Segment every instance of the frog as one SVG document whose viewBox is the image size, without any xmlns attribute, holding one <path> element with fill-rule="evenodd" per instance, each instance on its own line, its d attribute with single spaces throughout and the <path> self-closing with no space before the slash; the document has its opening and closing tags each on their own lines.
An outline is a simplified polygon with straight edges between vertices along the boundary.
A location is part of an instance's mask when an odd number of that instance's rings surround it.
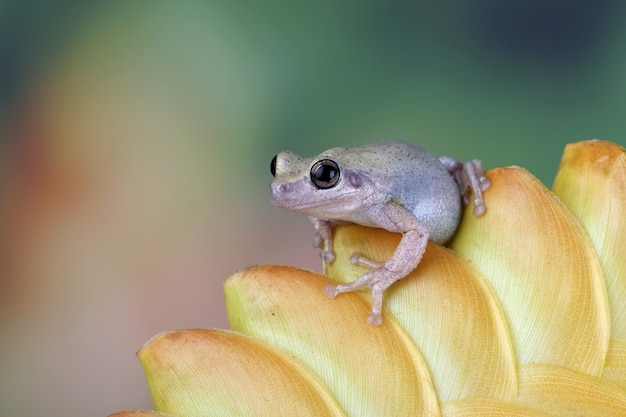
<svg viewBox="0 0 626 417">
<path fill-rule="evenodd" d="M 313 244 L 320 249 L 323 262 L 330 265 L 334 259 L 332 227 L 343 224 L 353 224 L 384 229 L 403 235 L 390 258 L 384 262 L 376 262 L 358 254 L 351 255 L 350 263 L 365 267 L 368 271 L 349 283 L 325 285 L 324 292 L 330 298 L 367 287 L 371 289 L 372 309 L 366 321 L 373 326 L 382 324 L 383 293 L 393 284 L 409 275 L 420 263 L 429 241 L 444 245 L 450 241 L 459 226 L 463 210 L 473 200 L 473 216 L 481 216 L 487 211 L 483 194 L 492 185 L 482 169 L 482 162 L 477 158 L 463 163 L 447 156 L 436 157 L 416 144 L 404 141 L 382 141 L 356 147 L 335 147 L 309 159 L 290 151 L 281 151 L 271 160 L 270 169 L 273 179 L 270 185 L 270 198 L 273 204 L 281 208 L 307 215 L 313 223 L 315 230 Z"/>
</svg>

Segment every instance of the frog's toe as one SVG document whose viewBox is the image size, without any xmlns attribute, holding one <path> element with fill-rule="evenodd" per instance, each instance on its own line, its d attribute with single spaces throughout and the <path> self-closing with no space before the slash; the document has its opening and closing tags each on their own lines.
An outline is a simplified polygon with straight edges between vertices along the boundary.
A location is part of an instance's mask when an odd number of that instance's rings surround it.
<svg viewBox="0 0 626 417">
<path fill-rule="evenodd" d="M 356 252 L 352 254 L 350 258 L 350 263 L 353 265 L 359 265 L 360 260 L 361 262 L 362 254 L 358 252 Z"/>
<path fill-rule="evenodd" d="M 365 267 L 372 270 L 382 267 L 384 263 L 373 261 L 365 257 L 360 253 L 357 252 L 352 254 L 350 259 L 350 263 L 354 265 Z"/>
<path fill-rule="evenodd" d="M 474 216 L 478 217 L 484 214 L 485 210 L 485 206 L 484 201 L 482 198 L 478 199 L 478 198 L 474 200 L 474 207 L 473 212 Z"/>
<path fill-rule="evenodd" d="M 340 291 L 337 285 L 333 285 L 329 284 L 324 287 L 324 292 L 327 297 L 331 298 L 335 298 L 340 292 Z"/>
<path fill-rule="evenodd" d="M 491 186 L 491 182 L 484 174 L 479 178 L 480 188 L 483 191 L 487 191 Z"/>
<path fill-rule="evenodd" d="M 333 262 L 335 258 L 335 254 L 333 250 L 323 250 L 320 255 L 321 256 L 324 263 L 331 263 Z"/>
<path fill-rule="evenodd" d="M 370 325 L 375 326 L 379 326 L 382 322 L 382 317 L 380 313 L 373 312 L 368 315 L 367 322 Z"/>
<path fill-rule="evenodd" d="M 312 246 L 315 248 L 322 248 L 322 243 L 323 243 L 321 235 L 319 232 L 316 232 L 313 236 L 312 242 Z"/>
</svg>

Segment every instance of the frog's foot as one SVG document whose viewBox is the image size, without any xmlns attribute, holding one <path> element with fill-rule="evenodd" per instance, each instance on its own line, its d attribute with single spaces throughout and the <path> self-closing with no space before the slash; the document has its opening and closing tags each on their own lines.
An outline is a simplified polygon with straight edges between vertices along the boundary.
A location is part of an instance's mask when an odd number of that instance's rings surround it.
<svg viewBox="0 0 626 417">
<path fill-rule="evenodd" d="M 328 264 L 333 262 L 335 258 L 335 254 L 332 248 L 332 240 L 329 242 L 323 239 L 319 232 L 314 234 L 313 239 L 313 247 L 320 249 L 320 256 L 322 259 L 323 263 Z"/>
<path fill-rule="evenodd" d="M 473 214 L 476 216 L 481 216 L 485 211 L 485 205 L 483 196 L 483 192 L 487 190 L 491 185 L 491 183 L 484 173 L 482 167 L 481 161 L 477 159 L 473 159 L 464 163 L 462 170 L 460 186 L 462 197 L 465 205 L 468 206 L 470 198 L 468 188 L 471 188 L 473 195 L 473 203 L 474 207 Z"/>
<path fill-rule="evenodd" d="M 365 287 L 371 287 L 372 309 L 368 317 L 367 322 L 371 325 L 376 326 L 382 323 L 381 313 L 382 309 L 384 291 L 397 281 L 403 277 L 386 268 L 384 264 L 371 261 L 357 255 L 359 264 L 366 266 L 374 266 L 375 268 L 351 282 L 347 284 L 329 285 L 325 286 L 324 291 L 328 297 L 333 298 L 342 293 L 355 291 Z"/>
<path fill-rule="evenodd" d="M 371 285 L 373 279 L 372 271 L 378 269 L 383 268 L 384 263 L 373 261 L 363 256 L 359 252 L 352 254 L 350 260 L 351 264 L 365 267 L 371 270 L 373 270 L 363 275 L 351 282 L 347 284 L 331 285 L 327 285 L 324 289 L 325 294 L 332 299 L 341 293 L 355 291 Z"/>
<path fill-rule="evenodd" d="M 469 189 L 473 194 L 473 201 L 474 207 L 473 214 L 480 217 L 485 211 L 485 206 L 483 194 L 492 184 L 483 172 L 481 160 L 475 159 L 462 163 L 446 156 L 441 156 L 438 159 L 446 168 L 456 181 L 459 187 L 464 205 L 468 207 L 470 200 Z"/>
<path fill-rule="evenodd" d="M 320 256 L 324 264 L 332 263 L 335 258 L 335 254 L 333 250 L 333 244 L 331 228 L 332 227 L 331 222 L 314 218 L 311 219 L 317 231 L 313 237 L 313 247 L 321 249 Z"/>
<path fill-rule="evenodd" d="M 372 310 L 367 319 L 368 325 L 377 326 L 382 323 L 382 318 L 381 314 L 382 306 L 382 300 L 384 289 L 376 290 L 374 283 L 372 286 Z M 363 276 L 348 284 L 330 285 L 325 285 L 324 292 L 328 297 L 333 298 L 341 293 L 354 291 L 363 287 L 370 285 L 371 284 L 362 284 L 361 279 L 365 277 Z M 365 280 L 369 282 L 369 279 Z"/>
</svg>

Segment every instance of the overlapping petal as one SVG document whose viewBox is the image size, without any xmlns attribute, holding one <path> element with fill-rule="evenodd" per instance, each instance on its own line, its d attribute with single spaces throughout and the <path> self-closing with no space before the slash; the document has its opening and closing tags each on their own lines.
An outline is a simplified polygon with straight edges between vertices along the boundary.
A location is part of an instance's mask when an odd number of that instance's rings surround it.
<svg viewBox="0 0 626 417">
<path fill-rule="evenodd" d="M 462 400 L 450 401 L 442 405 L 442 416 L 445 417 L 554 417 L 537 410 L 512 403 L 486 399 L 464 399 Z"/>
<path fill-rule="evenodd" d="M 384 324 L 374 330 L 365 320 L 370 308 L 369 302 L 357 293 L 346 294 L 339 300 L 328 299 L 323 292 L 323 287 L 332 281 L 319 275 L 289 267 L 266 266 L 248 269 L 230 277 L 225 284 L 227 311 L 231 327 L 285 350 L 287 355 L 298 358 L 319 376 L 349 416 L 381 415 L 439 416 L 439 408 L 428 369 L 420 353 L 391 316 L 384 314 Z"/>
<path fill-rule="evenodd" d="M 609 345 L 609 349 L 607 353 L 604 369 L 602 374 L 602 378 L 620 385 L 624 389 L 626 389 L 626 342 L 618 339 L 611 339 Z"/>
<path fill-rule="evenodd" d="M 501 303 L 511 332 L 516 357 L 519 364 L 548 363 L 593 375 L 599 375 L 605 360 L 610 334 L 609 310 L 606 288 L 599 260 L 591 242 L 577 220 L 549 190 L 527 171 L 516 167 L 493 169 L 487 174 L 493 185 L 485 195 L 488 211 L 482 218 L 465 214 L 458 232 L 449 247 L 466 258 L 484 274 Z"/>
<path fill-rule="evenodd" d="M 544 364 L 534 364 L 520 367 L 520 389 L 518 403 L 530 407 L 537 409 L 558 417 L 576 417 L 580 416 L 591 417 L 626 416 L 626 391 L 615 385 L 593 376 L 557 366 Z"/>
<path fill-rule="evenodd" d="M 552 189 L 582 224 L 590 237 L 599 256 L 607 284 L 611 313 L 611 337 L 626 341 L 626 185 L 626 151 L 617 144 L 604 141 L 588 141 L 568 145 L 565 149 L 559 170 Z"/>
<path fill-rule="evenodd" d="M 296 409 L 299 416 L 340 416 L 344 415 L 326 389 L 312 373 L 288 356 L 261 342 L 233 332 L 220 330 L 197 329 L 164 332 L 151 339 L 137 354 L 144 370 L 154 405 L 157 410 L 179 416 L 245 416 L 250 415 L 293 416 Z"/>
<path fill-rule="evenodd" d="M 571 144 L 566 147 L 553 187 L 554 191 L 574 215 L 578 218 L 592 240 L 600 259 L 606 281 L 611 315 L 611 340 L 602 377 L 626 387 L 626 156 L 626 150 L 617 144 L 605 141 L 594 140 Z"/>
</svg>

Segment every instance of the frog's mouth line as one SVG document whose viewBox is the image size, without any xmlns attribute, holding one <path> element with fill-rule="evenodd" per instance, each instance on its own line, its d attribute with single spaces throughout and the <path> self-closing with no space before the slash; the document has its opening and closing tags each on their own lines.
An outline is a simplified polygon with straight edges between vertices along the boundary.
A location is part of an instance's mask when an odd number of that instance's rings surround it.
<svg viewBox="0 0 626 417">
<path fill-rule="evenodd" d="M 303 199 L 292 198 L 281 198 L 285 195 L 279 195 L 277 199 L 272 191 L 271 196 L 271 200 L 273 204 L 281 208 L 294 211 L 307 212 L 320 210 L 329 211 L 325 216 L 343 213 L 357 209 L 368 198 L 362 196 L 355 199 L 354 194 L 361 194 L 356 190 L 339 194 L 329 194 L 327 198 L 322 198 L 323 189 L 321 193 L 317 194 L 309 201 L 303 201 Z"/>
</svg>

